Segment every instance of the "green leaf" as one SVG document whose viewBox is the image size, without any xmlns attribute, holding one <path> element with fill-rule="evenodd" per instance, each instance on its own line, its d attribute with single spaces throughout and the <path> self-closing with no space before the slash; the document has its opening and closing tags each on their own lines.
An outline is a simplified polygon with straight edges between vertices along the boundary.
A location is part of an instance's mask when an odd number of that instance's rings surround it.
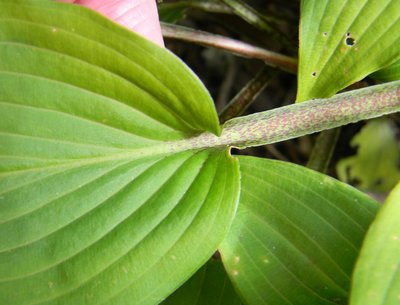
<svg viewBox="0 0 400 305">
<path fill-rule="evenodd" d="M 177 3 L 166 3 L 158 4 L 157 9 L 158 7 L 158 12 L 160 21 L 170 23 L 174 23 L 184 18 L 185 17 L 186 9 L 188 8 L 188 4 L 179 2 Z"/>
<path fill-rule="evenodd" d="M 176 57 L 169 52 L 117 25 L 97 14 L 83 7 L 66 4 L 59 4 L 48 1 L 23 0 L 13 1 L 1 0 L 0 16 L 2 51 L 1 69 L 11 72 L 30 74 L 34 73 L 54 80 L 63 82 L 114 99 L 143 113 L 143 117 L 150 117 L 165 125 L 150 133 L 158 138 L 161 133 L 164 139 L 166 133 L 171 134 L 171 131 L 160 133 L 166 127 L 171 127 L 185 133 L 205 130 L 218 134 L 220 129 L 214 105 L 207 91 L 200 83 L 197 77 Z M 69 64 L 57 69 L 50 67 L 63 60 Z M 173 131 L 173 139 L 182 138 L 182 134 Z M 143 123 L 140 127 L 147 126 L 147 121 Z"/>
<path fill-rule="evenodd" d="M 375 79 L 386 82 L 400 80 L 400 60 L 399 60 L 393 64 L 374 73 L 370 76 Z"/>
<path fill-rule="evenodd" d="M 352 282 L 351 300 L 350 305 L 391 305 L 400 304 L 400 221 L 400 184 L 398 184 L 387 199 L 381 210 L 369 229 L 363 244 L 355 269 Z"/>
<path fill-rule="evenodd" d="M 297 100 L 299 102 L 315 98 L 329 97 L 347 86 L 392 63 L 400 58 L 400 20 L 399 16 L 400 8 L 400 1 L 394 0 L 371 1 L 367 0 L 339 0 L 335 1 L 321 0 L 302 0 L 301 6 L 299 66 L 298 82 L 299 86 Z"/>
<path fill-rule="evenodd" d="M 0 304 L 84 305 L 97 304 L 157 304 L 179 286 L 207 261 L 226 234 L 235 214 L 239 185 L 238 164 L 225 149 L 196 150 L 191 137 L 204 130 L 219 133 L 218 119 L 208 93 L 191 71 L 169 52 L 83 7 L 47 1 L 8 1 L 0 0 Z"/>
<path fill-rule="evenodd" d="M 389 118 L 379 118 L 368 122 L 356 136 L 352 139 L 351 144 L 354 147 L 358 147 L 357 155 L 340 160 L 337 165 L 337 172 L 340 180 L 350 183 L 356 181 L 356 186 L 362 189 L 377 192 L 386 192 L 392 189 L 400 179 L 400 171 L 398 167 L 400 160 L 400 148 L 396 139 L 396 127 Z"/>
<path fill-rule="evenodd" d="M 365 233 L 379 207 L 377 203 L 360 192 L 327 176 L 293 164 L 251 157 L 239 157 L 242 179 L 241 196 L 238 211 L 229 234 L 220 247 L 224 264 L 231 279 L 247 304 L 254 305 L 266 304 L 271 305 L 346 304 L 350 282 L 350 277 Z"/>
<path fill-rule="evenodd" d="M 166 300 L 161 305 L 240 305 L 241 302 L 234 289 L 226 273 L 221 261 L 214 260 L 212 259 L 196 273 L 180 288 Z"/>
</svg>

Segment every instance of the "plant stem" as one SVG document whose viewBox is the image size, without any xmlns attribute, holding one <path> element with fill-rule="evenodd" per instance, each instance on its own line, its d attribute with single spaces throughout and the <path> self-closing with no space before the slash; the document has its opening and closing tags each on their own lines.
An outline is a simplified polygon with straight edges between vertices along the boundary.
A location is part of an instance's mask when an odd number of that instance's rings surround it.
<svg viewBox="0 0 400 305">
<path fill-rule="evenodd" d="M 323 130 L 318 136 L 310 157 L 307 164 L 307 167 L 314 170 L 324 173 L 327 171 L 330 162 L 338 139 L 340 134 L 340 128 L 332 128 L 334 129 Z"/>
<path fill-rule="evenodd" d="M 288 72 L 295 74 L 297 73 L 297 59 L 271 51 L 236 40 L 226 37 L 209 33 L 171 24 L 161 23 L 162 33 L 165 38 L 182 40 L 199 44 L 204 46 L 216 48 L 228 51 L 234 54 L 249 58 L 253 58 L 263 60 L 268 66 L 276 67 Z"/>
<path fill-rule="evenodd" d="M 221 3 L 205 1 L 183 1 L 180 3 L 186 3 L 189 7 L 203 10 L 204 11 L 214 13 L 228 14 L 232 14 L 233 10 L 229 7 Z"/>
<path fill-rule="evenodd" d="M 224 77 L 219 88 L 218 93 L 214 102 L 217 110 L 223 108 L 229 102 L 229 98 L 231 90 L 235 83 L 238 67 L 237 62 L 234 58 L 232 54 L 229 54 L 229 56 L 226 56 L 226 65 L 225 70 Z"/>
<path fill-rule="evenodd" d="M 257 97 L 276 73 L 272 70 L 265 67 L 263 67 L 256 76 L 247 83 L 242 89 L 228 104 L 221 112 L 219 116 L 221 124 L 229 120 L 242 114 L 251 104 Z"/>
<path fill-rule="evenodd" d="M 210 133 L 203 133 L 188 140 L 178 141 L 170 148 L 174 151 L 185 149 L 190 149 L 231 146 L 242 149 L 249 147 L 270 144 L 333 128 L 362 120 L 368 119 L 400 111 L 400 81 L 384 84 L 338 94 L 331 98 L 312 100 L 246 116 L 232 119 L 224 124 L 222 133 L 219 137 Z"/>
<path fill-rule="evenodd" d="M 250 24 L 266 32 L 271 34 L 273 37 L 282 42 L 284 46 L 288 47 L 289 49 L 293 49 L 293 48 L 285 34 L 284 34 L 269 24 L 270 20 L 266 17 L 263 16 L 251 7 L 242 2 L 238 0 L 222 0 L 225 4 L 231 8 L 235 13 Z"/>
<path fill-rule="evenodd" d="M 190 8 L 201 10 L 206 12 L 222 14 L 233 14 L 234 12 L 231 8 L 226 5 L 222 3 L 213 2 L 209 1 L 196 1 L 190 0 L 192 1 L 179 1 L 171 3 L 164 3 L 158 4 L 158 8 L 159 12 L 163 12 L 165 10 L 170 10 L 177 9 L 175 10 Z"/>
<path fill-rule="evenodd" d="M 235 13 L 250 24 L 260 29 L 270 33 L 276 30 L 267 22 L 273 21 L 272 20 L 262 16 L 258 12 L 248 5 L 238 0 L 222 0 L 222 2 L 232 9 L 234 13 Z"/>
</svg>

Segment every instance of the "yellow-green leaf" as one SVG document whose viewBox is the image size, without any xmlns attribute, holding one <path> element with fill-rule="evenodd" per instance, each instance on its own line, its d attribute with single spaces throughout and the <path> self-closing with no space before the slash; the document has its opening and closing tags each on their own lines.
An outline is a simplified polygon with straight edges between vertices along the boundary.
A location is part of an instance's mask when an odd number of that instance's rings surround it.
<svg viewBox="0 0 400 305">
<path fill-rule="evenodd" d="M 393 305 L 400 304 L 400 199 L 400 184 L 398 184 L 387 199 L 383 207 L 369 229 L 362 247 L 360 255 L 357 262 L 352 281 L 351 301 L 350 305 Z"/>
<path fill-rule="evenodd" d="M 238 165 L 227 149 L 198 150 L 188 140 L 203 130 L 218 134 L 220 129 L 214 106 L 208 93 L 198 79 L 182 62 L 169 52 L 115 24 L 94 12 L 80 6 L 41 0 L 0 1 L 0 304 L 25 305 L 56 305 L 157 304 L 168 296 L 208 260 L 226 234 L 235 213 L 239 187 Z"/>
<path fill-rule="evenodd" d="M 299 102 L 315 98 L 329 97 L 351 84 L 392 63 L 400 58 L 400 0 L 383 0 L 379 1 L 361 0 L 301 0 L 300 40 L 298 86 L 297 101 Z"/>
</svg>

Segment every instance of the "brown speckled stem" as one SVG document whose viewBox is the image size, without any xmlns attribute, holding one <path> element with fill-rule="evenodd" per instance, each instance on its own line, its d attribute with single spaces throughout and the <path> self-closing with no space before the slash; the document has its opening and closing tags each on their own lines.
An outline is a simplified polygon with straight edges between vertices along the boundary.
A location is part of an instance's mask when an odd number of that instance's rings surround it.
<svg viewBox="0 0 400 305">
<path fill-rule="evenodd" d="M 220 137 L 208 133 L 204 133 L 190 139 L 174 143 L 172 150 L 177 150 L 216 147 L 225 147 L 229 146 L 243 148 L 274 143 L 332 128 L 400 111 L 400 81 L 389 83 L 347 92 L 325 99 L 318 99 L 305 102 L 233 119 L 225 123 Z"/>
</svg>

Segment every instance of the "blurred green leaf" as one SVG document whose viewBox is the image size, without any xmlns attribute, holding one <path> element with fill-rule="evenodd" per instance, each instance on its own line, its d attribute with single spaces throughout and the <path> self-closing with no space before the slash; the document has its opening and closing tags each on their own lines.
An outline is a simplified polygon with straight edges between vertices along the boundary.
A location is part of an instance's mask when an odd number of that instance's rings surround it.
<svg viewBox="0 0 400 305">
<path fill-rule="evenodd" d="M 0 1 L 0 289 L 0 304 L 88 305 L 93 304 L 157 304 L 172 292 L 206 262 L 226 234 L 235 213 L 239 187 L 238 162 L 230 156 L 227 149 L 196 150 L 188 139 L 204 130 L 218 134 L 220 127 L 211 98 L 196 76 L 171 53 L 117 25 L 96 13 L 80 6 L 46 1 Z"/>
<path fill-rule="evenodd" d="M 301 5 L 300 40 L 298 86 L 297 102 L 299 102 L 315 98 L 329 97 L 349 85 L 394 62 L 400 58 L 400 20 L 399 16 L 400 8 L 400 1 L 394 0 L 371 1 L 367 0 L 338 0 L 334 1 L 322 0 L 302 0 Z"/>
<path fill-rule="evenodd" d="M 380 212 L 368 231 L 361 250 L 360 256 L 357 262 L 352 282 L 351 305 L 391 305 L 400 304 L 400 199 L 400 184 L 398 184 L 387 199 Z"/>
<path fill-rule="evenodd" d="M 232 281 L 248 305 L 272 305 L 298 305 L 347 304 L 350 278 L 363 238 L 379 207 L 377 203 L 357 190 L 327 176 L 293 164 L 244 156 L 239 158 L 242 180 L 241 194 L 239 208 L 230 232 L 220 247 L 223 262 Z"/>
<path fill-rule="evenodd" d="M 391 65 L 372 74 L 371 77 L 378 80 L 387 82 L 392 81 L 400 80 L 400 60 L 398 60 L 398 61 Z"/>
<path fill-rule="evenodd" d="M 229 279 L 221 262 L 216 260 L 212 259 L 195 274 L 180 288 L 165 301 L 161 305 L 240 305 L 241 302 L 234 289 Z"/>
<path fill-rule="evenodd" d="M 400 180 L 400 171 L 398 167 L 400 160 L 400 148 L 396 139 L 396 130 L 394 125 L 389 118 L 379 118 L 368 122 L 356 136 L 351 140 L 351 145 L 358 148 L 357 155 L 343 159 L 337 163 L 337 171 L 339 179 L 349 183 L 354 182 L 356 186 L 362 189 L 377 192 L 386 192 L 393 188 L 396 183 Z"/>
<path fill-rule="evenodd" d="M 158 7 L 158 12 L 160 21 L 168 23 L 174 23 L 184 18 L 185 16 L 186 9 L 188 8 L 188 4 L 184 2 L 178 2 L 176 3 L 166 3 L 158 4 L 157 9 Z"/>
</svg>

